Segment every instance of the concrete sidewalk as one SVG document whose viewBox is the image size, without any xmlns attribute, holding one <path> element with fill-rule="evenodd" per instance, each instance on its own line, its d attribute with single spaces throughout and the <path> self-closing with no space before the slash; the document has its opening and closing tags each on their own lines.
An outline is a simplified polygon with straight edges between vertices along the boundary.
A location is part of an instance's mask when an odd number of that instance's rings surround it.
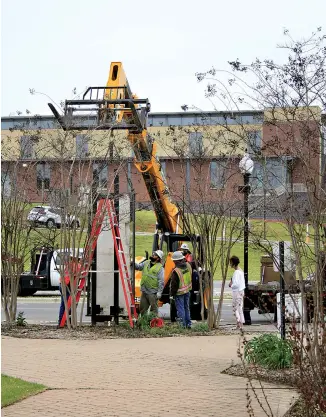
<svg viewBox="0 0 326 417">
<path fill-rule="evenodd" d="M 224 417 L 247 417 L 247 393 L 251 394 L 256 417 L 265 416 L 251 390 L 246 390 L 247 379 L 220 374 L 221 371 L 230 365 L 232 361 L 237 362 L 237 348 L 239 344 L 239 336 L 224 336 L 158 338 L 154 339 L 60 340 L 42 340 L 2 338 L 2 373 L 43 384 L 53 389 L 2 409 L 3 417 L 32 417 L 36 415 L 51 417 L 66 416 L 75 417 L 127 417 L 186 416 L 196 417 L 217 416 Z M 263 384 L 274 416 L 283 416 L 296 394 L 289 389 L 269 384 Z M 258 382 L 256 392 L 266 410 L 268 409 Z"/>
</svg>

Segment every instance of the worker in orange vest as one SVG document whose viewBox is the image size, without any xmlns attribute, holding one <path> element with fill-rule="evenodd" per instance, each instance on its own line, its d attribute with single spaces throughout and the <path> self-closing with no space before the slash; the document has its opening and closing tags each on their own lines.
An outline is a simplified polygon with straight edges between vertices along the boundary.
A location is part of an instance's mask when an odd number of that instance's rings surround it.
<svg viewBox="0 0 326 417">
<path fill-rule="evenodd" d="M 64 278 L 66 287 L 66 300 L 68 301 L 70 294 L 71 289 L 70 286 L 70 277 L 72 276 L 76 279 L 81 269 L 81 265 L 79 262 L 79 258 L 75 256 L 70 256 L 70 258 L 69 262 L 66 267 L 64 273 Z M 61 295 L 61 301 L 59 313 L 59 327 L 61 322 L 63 315 L 65 311 L 64 297 L 62 289 L 61 280 L 61 276 L 59 280 L 60 283 L 59 288 Z M 70 311 L 69 309 L 69 313 L 70 315 Z"/>
<path fill-rule="evenodd" d="M 189 248 L 188 244 L 184 243 L 183 243 L 178 250 L 182 252 L 185 258 L 186 262 L 191 263 L 193 261 L 193 257 Z"/>
</svg>

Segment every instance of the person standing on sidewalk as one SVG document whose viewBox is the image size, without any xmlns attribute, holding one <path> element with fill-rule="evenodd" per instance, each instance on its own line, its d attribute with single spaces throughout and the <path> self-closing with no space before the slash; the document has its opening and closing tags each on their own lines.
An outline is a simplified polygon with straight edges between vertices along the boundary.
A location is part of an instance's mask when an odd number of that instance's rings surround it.
<svg viewBox="0 0 326 417">
<path fill-rule="evenodd" d="M 161 298 L 164 285 L 164 268 L 162 264 L 163 258 L 163 252 L 160 250 L 158 250 L 153 252 L 149 260 L 145 260 L 145 261 L 139 264 L 135 264 L 135 270 L 142 270 L 141 288 L 140 311 L 141 316 L 146 313 L 149 307 L 151 307 L 151 311 L 157 315 L 158 313 L 158 300 Z"/>
<path fill-rule="evenodd" d="M 191 322 L 189 302 L 190 302 L 190 292 L 192 288 L 192 269 L 189 263 L 187 263 L 185 257 L 181 251 L 177 251 L 173 253 L 171 259 L 175 262 L 175 267 L 172 272 L 171 276 L 170 289 L 170 302 L 175 302 L 176 306 L 178 321 L 186 328 L 191 328 Z"/>
<path fill-rule="evenodd" d="M 243 311 L 244 294 L 245 286 L 244 272 L 242 270 L 239 266 L 240 261 L 237 256 L 232 256 L 230 259 L 230 266 L 235 270 L 231 279 L 229 286 L 232 290 L 232 300 L 233 311 L 235 314 L 237 322 L 237 328 L 242 329 L 245 322 Z"/>
</svg>

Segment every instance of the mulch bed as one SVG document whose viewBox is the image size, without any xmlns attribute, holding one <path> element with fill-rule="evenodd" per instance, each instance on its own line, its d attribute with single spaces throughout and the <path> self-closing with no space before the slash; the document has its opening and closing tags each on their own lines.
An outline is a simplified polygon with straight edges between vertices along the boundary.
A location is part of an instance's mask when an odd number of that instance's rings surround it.
<svg viewBox="0 0 326 417">
<path fill-rule="evenodd" d="M 239 364 L 231 366 L 222 372 L 223 373 L 234 376 L 247 377 L 245 378 L 255 379 L 279 385 L 282 384 L 290 387 L 294 387 L 296 379 L 299 375 L 297 370 L 294 368 L 285 369 L 281 370 L 272 370 L 263 368 L 257 365 L 247 364 L 246 363 L 245 368 L 243 364 Z"/>
<path fill-rule="evenodd" d="M 125 325 L 115 326 L 107 326 L 101 325 L 93 326 L 81 326 L 74 330 L 69 330 L 66 328 L 57 329 L 57 327 L 52 325 L 28 325 L 24 327 L 13 325 L 2 324 L 1 329 L 1 335 L 18 338 L 41 339 L 62 339 L 66 340 L 77 339 L 83 340 L 104 339 L 131 338 L 175 337 L 209 336 L 230 334 L 230 331 L 222 330 L 207 331 L 195 330 L 187 331 L 170 326 L 166 326 L 162 329 L 141 330 L 137 328 L 132 329 Z"/>
</svg>

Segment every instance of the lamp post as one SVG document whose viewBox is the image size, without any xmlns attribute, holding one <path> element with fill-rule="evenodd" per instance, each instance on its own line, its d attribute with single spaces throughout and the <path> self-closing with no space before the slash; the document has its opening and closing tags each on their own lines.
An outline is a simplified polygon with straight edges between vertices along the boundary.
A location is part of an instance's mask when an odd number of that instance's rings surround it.
<svg viewBox="0 0 326 417">
<path fill-rule="evenodd" d="M 240 186 L 240 191 L 244 193 L 244 269 L 245 287 L 244 311 L 245 325 L 251 325 L 250 304 L 248 297 L 248 251 L 249 225 L 248 221 L 249 215 L 249 197 L 250 189 L 249 180 L 254 168 L 254 163 L 247 152 L 239 163 L 239 169 L 243 176 L 244 182 L 244 186 Z"/>
</svg>

